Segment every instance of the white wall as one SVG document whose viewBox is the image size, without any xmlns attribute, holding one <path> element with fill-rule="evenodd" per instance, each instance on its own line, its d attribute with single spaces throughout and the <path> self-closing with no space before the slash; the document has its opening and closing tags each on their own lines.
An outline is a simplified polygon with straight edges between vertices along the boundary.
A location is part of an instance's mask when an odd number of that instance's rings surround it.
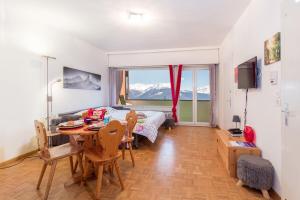
<svg viewBox="0 0 300 200">
<path fill-rule="evenodd" d="M 245 100 L 245 90 L 237 90 L 237 85 L 234 81 L 234 67 L 257 55 L 262 65 L 262 80 L 260 89 L 250 89 L 248 99 L 248 124 L 255 129 L 257 136 L 257 145 L 262 149 L 263 157 L 270 160 L 274 166 L 276 172 L 274 185 L 274 189 L 279 193 L 281 192 L 280 180 L 281 170 L 281 119 L 280 94 L 280 79 L 278 85 L 272 85 L 269 83 L 270 71 L 277 71 L 280 78 L 281 62 L 270 65 L 264 66 L 264 41 L 269 38 L 281 30 L 280 23 L 280 0 L 253 0 L 247 9 L 227 36 L 220 48 L 220 80 L 219 98 L 220 96 L 219 107 L 220 119 L 219 123 L 222 128 L 232 128 L 234 125 L 231 121 L 233 114 L 239 114 L 243 120 L 243 115 Z"/>
<path fill-rule="evenodd" d="M 219 49 L 215 47 L 211 47 L 209 48 L 196 48 L 174 49 L 166 49 L 156 50 L 140 51 L 120 52 L 116 52 L 108 53 L 108 58 L 109 66 L 114 67 L 139 66 L 157 66 L 173 64 L 215 64 L 219 62 Z"/>
<path fill-rule="evenodd" d="M 57 57 L 56 61 L 50 61 L 49 71 L 50 77 L 50 81 L 58 78 L 62 78 L 62 67 L 66 66 L 103 75 L 102 76 L 102 91 L 62 89 L 62 82 L 54 86 L 53 94 L 54 114 L 64 112 L 102 105 L 108 104 L 108 77 L 107 58 L 104 52 L 92 46 L 65 33 L 60 32 L 51 27 L 41 24 L 37 24 L 29 21 L 17 20 L 8 13 L 5 15 L 1 15 L 0 26 L 0 45 L 0 89 L 1 93 L 0 112 L 0 123 L 1 128 L 0 137 L 0 162 L 4 161 L 19 155 L 36 149 L 36 144 L 33 120 L 46 117 L 46 86 L 45 59 L 40 55 L 47 55 Z"/>
</svg>

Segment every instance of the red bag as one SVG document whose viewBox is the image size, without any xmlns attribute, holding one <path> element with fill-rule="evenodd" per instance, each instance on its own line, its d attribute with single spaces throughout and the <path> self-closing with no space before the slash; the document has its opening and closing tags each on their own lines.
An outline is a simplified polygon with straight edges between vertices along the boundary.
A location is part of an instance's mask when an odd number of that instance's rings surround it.
<svg viewBox="0 0 300 200">
<path fill-rule="evenodd" d="M 251 142 L 253 143 L 255 139 L 255 132 L 252 127 L 248 126 L 245 126 L 243 133 L 244 131 L 244 137 L 247 142 Z"/>
</svg>

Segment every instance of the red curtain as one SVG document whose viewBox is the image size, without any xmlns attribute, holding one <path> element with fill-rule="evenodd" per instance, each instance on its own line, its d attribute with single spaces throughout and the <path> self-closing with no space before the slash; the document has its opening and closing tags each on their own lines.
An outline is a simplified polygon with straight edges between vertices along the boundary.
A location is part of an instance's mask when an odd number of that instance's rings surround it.
<svg viewBox="0 0 300 200">
<path fill-rule="evenodd" d="M 172 115 L 175 122 L 178 122 L 177 111 L 177 105 L 180 93 L 181 80 L 182 70 L 182 65 L 180 65 L 178 66 L 178 70 L 176 82 L 176 89 L 175 87 L 174 74 L 174 70 L 173 65 L 169 65 L 170 79 L 171 88 L 172 100 Z"/>
</svg>

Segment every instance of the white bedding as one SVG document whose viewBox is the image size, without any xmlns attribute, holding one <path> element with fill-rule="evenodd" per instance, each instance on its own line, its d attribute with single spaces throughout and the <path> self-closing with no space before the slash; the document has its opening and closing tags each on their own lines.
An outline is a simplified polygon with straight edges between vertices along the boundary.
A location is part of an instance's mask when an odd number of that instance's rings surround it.
<svg viewBox="0 0 300 200">
<path fill-rule="evenodd" d="M 137 125 L 135 126 L 134 133 L 145 136 L 146 137 L 153 143 L 154 143 L 157 137 L 158 133 L 158 128 L 164 123 L 165 119 L 165 115 L 163 112 L 151 111 L 141 111 L 148 117 L 144 119 L 139 119 Z M 126 114 L 130 111 L 126 110 L 115 110 L 109 113 L 112 117 L 114 119 L 120 120 L 124 120 L 126 118 Z"/>
<path fill-rule="evenodd" d="M 157 137 L 158 133 L 158 128 L 164 123 L 165 119 L 165 115 L 163 112 L 153 111 L 135 111 L 138 112 L 142 112 L 148 117 L 146 118 L 138 121 L 137 125 L 135 126 L 134 133 L 145 136 L 146 137 L 153 143 L 154 143 Z M 101 108 L 105 108 L 108 110 L 108 114 L 114 119 L 121 120 L 125 120 L 126 116 L 126 114 L 130 111 L 128 110 L 117 110 L 110 107 L 103 107 Z M 78 113 L 76 114 L 81 114 L 82 112 Z"/>
</svg>

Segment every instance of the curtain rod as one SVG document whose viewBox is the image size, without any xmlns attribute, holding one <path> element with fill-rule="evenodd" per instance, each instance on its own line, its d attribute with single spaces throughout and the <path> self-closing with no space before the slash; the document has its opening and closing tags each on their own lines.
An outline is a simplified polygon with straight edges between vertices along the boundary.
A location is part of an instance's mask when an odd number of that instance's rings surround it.
<svg viewBox="0 0 300 200">
<path fill-rule="evenodd" d="M 168 68 L 169 65 L 149 65 L 145 66 L 130 66 L 118 67 L 110 66 L 107 68 L 112 68 L 121 70 L 124 69 L 122 70 L 131 69 L 145 69 L 150 68 L 148 69 L 159 68 Z M 185 67 L 206 67 L 214 65 L 219 65 L 217 64 L 182 64 L 184 68 Z"/>
</svg>

